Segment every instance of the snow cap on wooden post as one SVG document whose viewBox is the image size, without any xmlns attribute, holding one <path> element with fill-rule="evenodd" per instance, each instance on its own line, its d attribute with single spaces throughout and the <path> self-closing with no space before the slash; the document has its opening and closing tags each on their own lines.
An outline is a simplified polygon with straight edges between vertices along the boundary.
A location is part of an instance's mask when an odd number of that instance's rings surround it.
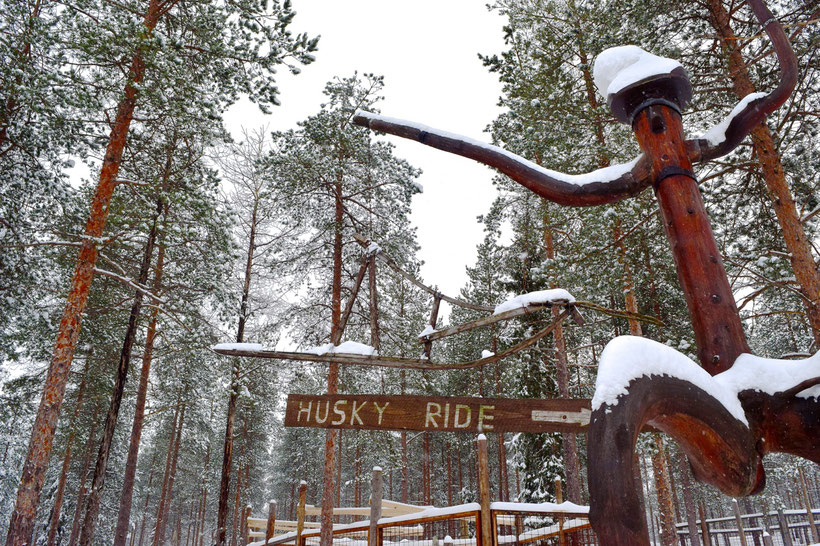
<svg viewBox="0 0 820 546">
<path fill-rule="evenodd" d="M 370 518 L 370 522 L 368 534 L 368 546 L 378 546 L 380 542 L 378 531 L 378 522 L 381 517 L 383 487 L 382 468 L 378 466 L 374 466 L 372 472 Z"/>
</svg>

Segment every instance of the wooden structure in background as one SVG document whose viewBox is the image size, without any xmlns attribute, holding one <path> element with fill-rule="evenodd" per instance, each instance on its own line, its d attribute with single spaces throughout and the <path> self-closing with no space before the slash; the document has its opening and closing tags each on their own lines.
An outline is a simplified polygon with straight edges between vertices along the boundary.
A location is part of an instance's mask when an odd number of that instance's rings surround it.
<svg viewBox="0 0 820 546">
<path fill-rule="evenodd" d="M 416 124 L 361 112 L 354 117 L 355 124 L 410 139 L 487 164 L 546 199 L 569 206 L 590 206 L 626 199 L 652 186 L 656 195 L 692 321 L 701 366 L 712 375 L 730 369 L 740 353 L 749 352 L 733 296 L 691 166 L 728 154 L 761 122 L 788 99 L 797 81 L 796 58 L 779 23 L 761 0 L 747 2 L 770 39 L 781 68 L 781 81 L 775 90 L 738 108 L 725 130 L 725 138 L 717 144 L 705 139 L 685 140 L 680 113 L 691 97 L 691 87 L 682 68 L 632 83 L 607 99 L 616 118 L 632 126 L 643 153 L 629 170 L 615 178 L 603 176 L 598 182 L 574 184 L 506 151 Z M 765 477 L 761 461 L 766 452 L 787 452 L 820 463 L 820 400 L 796 397 L 802 391 L 820 383 L 820 377 L 811 379 L 783 392 L 769 394 L 756 391 L 741 391 L 739 398 L 749 422 L 748 427 L 732 416 L 718 400 L 689 382 L 677 378 L 645 376 L 632 382 L 616 406 L 605 405 L 594 412 L 589 434 L 589 486 L 592 504 L 591 519 L 604 545 L 649 546 L 648 530 L 634 482 L 634 449 L 639 431 L 647 422 L 676 439 L 688 457 L 697 478 L 733 496 L 745 496 L 763 489 Z"/>
</svg>

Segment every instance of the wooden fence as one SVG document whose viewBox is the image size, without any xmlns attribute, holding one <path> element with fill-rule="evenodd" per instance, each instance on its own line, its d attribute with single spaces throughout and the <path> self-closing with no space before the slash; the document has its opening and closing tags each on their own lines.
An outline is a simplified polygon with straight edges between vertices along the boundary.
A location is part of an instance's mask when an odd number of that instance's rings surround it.
<svg viewBox="0 0 820 546">
<path fill-rule="evenodd" d="M 379 519 L 376 528 L 377 537 L 375 543 L 379 546 L 444 546 L 520 545 L 537 546 L 585 546 L 598 544 L 588 521 L 588 508 L 570 504 L 553 504 L 492 503 L 490 507 L 490 537 L 483 536 L 481 505 L 476 502 L 444 508 L 428 508 L 416 513 Z M 367 546 L 370 542 L 370 520 L 365 520 L 347 524 L 338 524 L 333 527 L 334 544 L 344 544 L 350 546 Z M 272 537 L 266 544 L 273 545 L 315 546 L 319 544 L 320 529 L 306 525 L 302 532 L 291 531 Z M 248 518 L 249 537 L 263 539 L 250 544 L 262 546 L 268 521 L 260 518 Z M 291 529 L 291 521 L 282 526 L 275 525 L 276 531 Z"/>
<path fill-rule="evenodd" d="M 812 522 L 820 521 L 820 509 L 813 509 L 811 519 L 805 509 L 771 511 L 767 513 L 738 514 L 702 520 L 697 520 L 699 544 L 711 546 L 802 546 L 820 543 L 817 534 L 817 524 Z M 678 523 L 678 536 L 681 546 L 691 546 L 687 523 Z"/>
</svg>

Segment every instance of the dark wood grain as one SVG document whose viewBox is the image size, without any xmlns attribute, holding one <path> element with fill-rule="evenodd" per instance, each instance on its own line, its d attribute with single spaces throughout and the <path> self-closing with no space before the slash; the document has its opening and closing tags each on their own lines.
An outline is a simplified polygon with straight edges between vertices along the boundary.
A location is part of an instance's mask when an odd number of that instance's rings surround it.
<svg viewBox="0 0 820 546">
<path fill-rule="evenodd" d="M 285 427 L 308 427 L 385 430 L 406 430 L 473 433 L 482 432 L 584 432 L 588 426 L 590 401 L 585 399 L 505 399 L 493 398 L 369 395 L 311 395 L 289 394 L 285 416 Z"/>
</svg>

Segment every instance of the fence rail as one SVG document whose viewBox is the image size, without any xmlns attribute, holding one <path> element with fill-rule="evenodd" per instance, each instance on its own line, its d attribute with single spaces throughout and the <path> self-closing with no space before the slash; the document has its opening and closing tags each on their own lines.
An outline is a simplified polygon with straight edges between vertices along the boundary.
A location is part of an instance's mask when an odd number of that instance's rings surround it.
<svg viewBox="0 0 820 546">
<path fill-rule="evenodd" d="M 813 534 L 812 524 L 805 509 L 770 511 L 764 515 L 762 512 L 705 519 L 702 524 L 700 518 L 696 522 L 700 544 L 711 546 L 738 546 L 744 544 L 748 546 L 805 546 L 818 542 Z M 686 523 L 677 523 L 678 538 L 681 546 L 690 546 L 692 543 Z M 820 520 L 820 509 L 811 509 L 814 521 Z"/>
<path fill-rule="evenodd" d="M 550 503 L 536 504 L 492 503 L 490 511 L 492 536 L 487 538 L 489 544 L 511 546 L 516 545 L 539 546 L 593 546 L 598 544 L 588 520 L 587 508 L 566 503 L 559 505 Z M 432 508 L 417 513 L 378 519 L 377 527 L 377 545 L 382 546 L 394 546 L 400 543 L 404 546 L 479 546 L 485 543 L 482 536 L 481 507 L 477 502 L 445 508 Z M 352 523 L 333 525 L 333 544 L 349 546 L 367 546 L 369 542 L 370 522 L 366 520 Z M 268 545 L 316 546 L 319 542 L 320 530 L 312 526 L 299 534 L 293 531 L 274 536 L 268 541 Z M 250 544 L 256 546 L 263 546 L 267 521 L 260 518 L 248 518 L 249 537 L 264 539 Z M 276 530 L 294 529 L 291 521 L 280 527 L 277 521 Z"/>
</svg>

